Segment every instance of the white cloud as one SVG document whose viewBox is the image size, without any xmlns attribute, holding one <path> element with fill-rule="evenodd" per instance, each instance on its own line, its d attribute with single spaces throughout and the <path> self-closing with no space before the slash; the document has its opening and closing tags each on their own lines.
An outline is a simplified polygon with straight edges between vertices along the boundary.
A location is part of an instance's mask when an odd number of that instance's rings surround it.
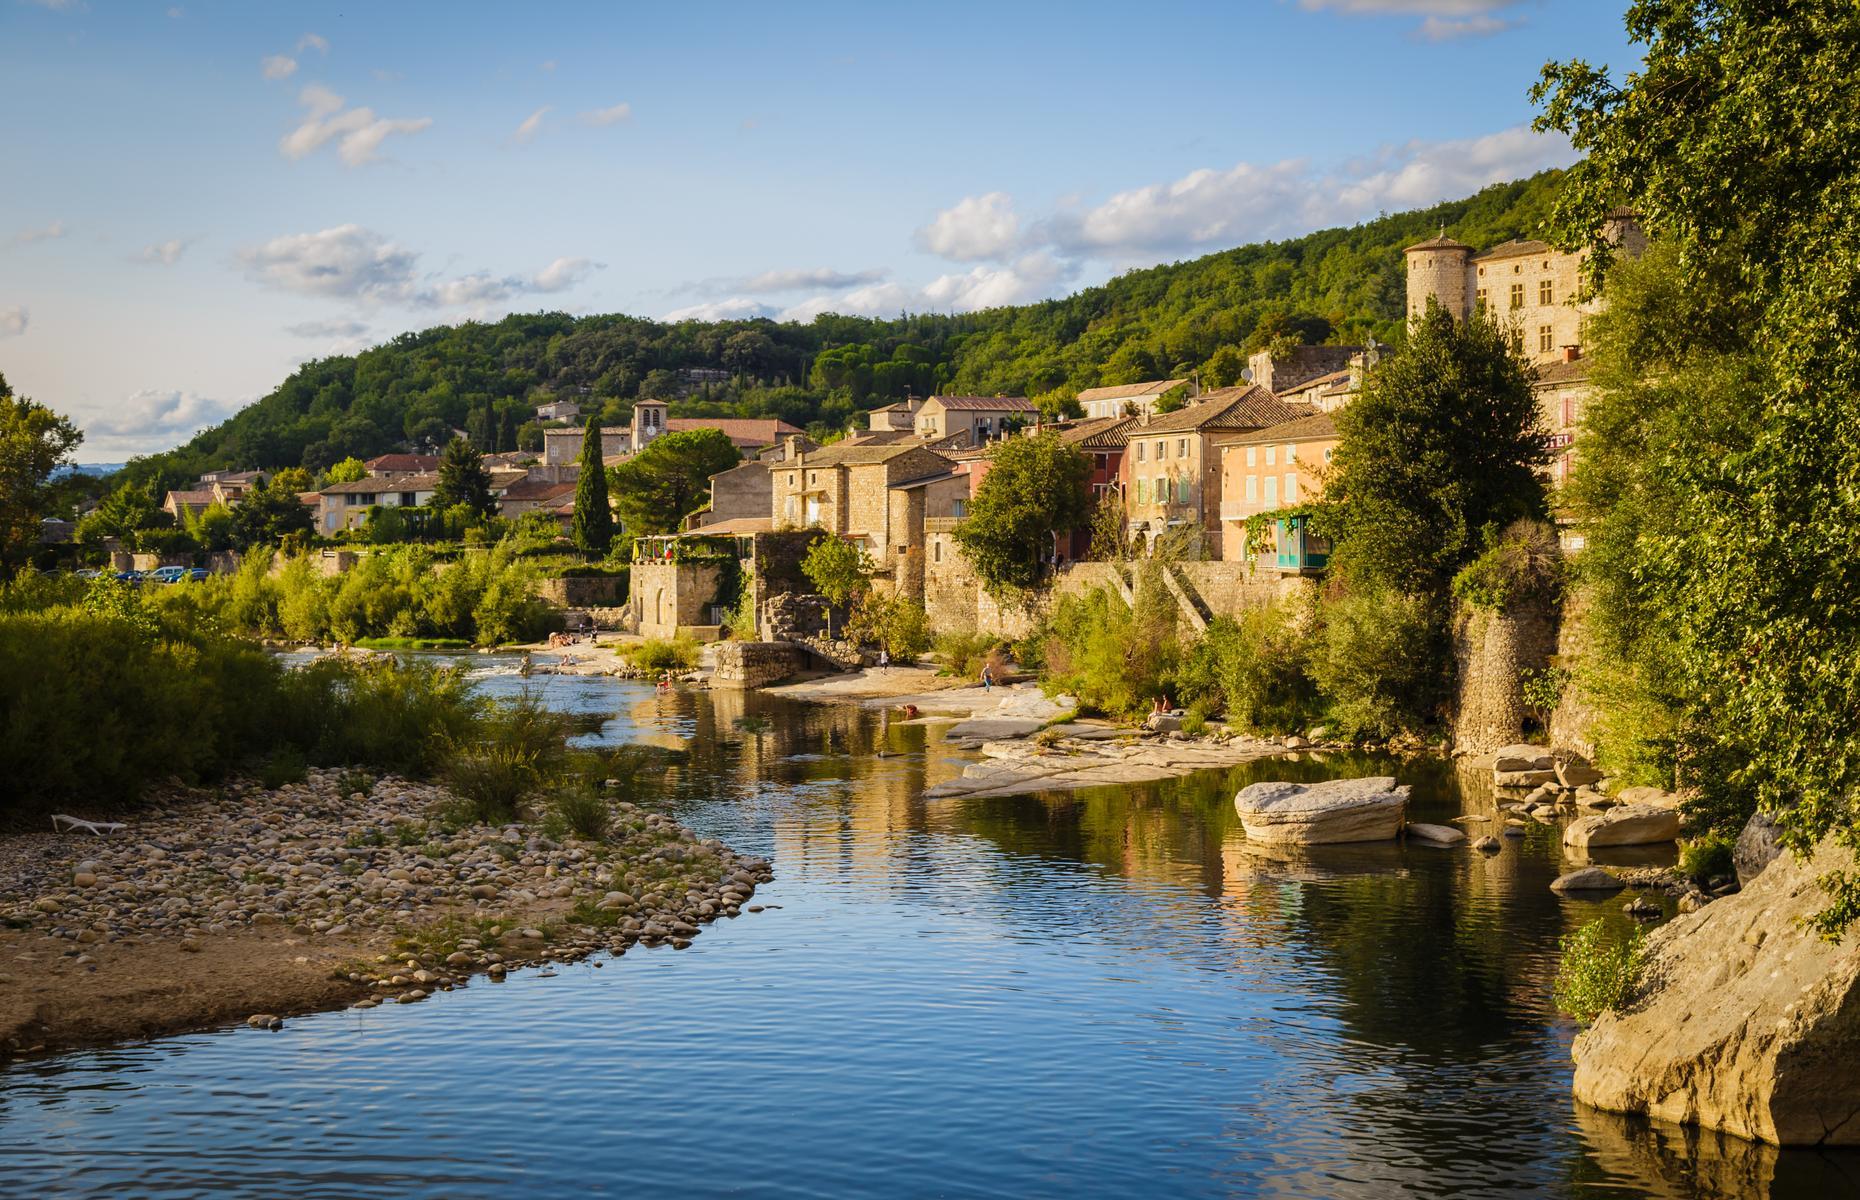
<svg viewBox="0 0 1860 1200">
<path fill-rule="evenodd" d="M 526 143 L 534 138 L 541 128 L 544 116 L 551 110 L 551 106 L 543 106 L 531 113 L 517 128 L 512 136 L 513 140 L 519 143 Z"/>
<path fill-rule="evenodd" d="M 62 238 L 68 232 L 61 220 L 54 220 L 47 226 L 18 232 L 13 239 L 16 244 L 28 244 Z"/>
<path fill-rule="evenodd" d="M 1524 25 L 1523 19 L 1479 15 L 1461 19 L 1456 19 L 1431 16 L 1425 19 L 1415 31 L 1415 35 L 1422 40 L 1437 42 L 1489 36 Z"/>
<path fill-rule="evenodd" d="M 338 139 L 338 155 L 346 166 L 359 166 L 374 160 L 382 143 L 388 135 L 418 133 L 433 124 L 430 118 L 380 119 L 367 107 L 345 109 L 345 99 L 316 83 L 303 88 L 298 99 L 306 111 L 300 124 L 279 141 L 280 153 L 293 160 L 305 157 L 333 139 Z"/>
<path fill-rule="evenodd" d="M 370 333 L 370 326 L 364 322 L 352 319 L 331 319 L 302 322 L 288 326 L 283 331 L 293 336 L 308 338 L 358 338 Z"/>
<path fill-rule="evenodd" d="M 1306 10 L 1334 10 L 1347 14 L 1378 16 L 1420 16 L 1425 19 L 1413 30 L 1415 38 L 1435 42 L 1491 35 L 1524 25 L 1522 17 L 1500 17 L 1493 14 L 1517 8 L 1523 0 L 1300 0 Z"/>
<path fill-rule="evenodd" d="M 904 312 L 943 311 L 967 312 L 1004 305 L 1022 303 L 1050 295 L 1056 286 L 1074 276 L 1075 267 L 1039 250 L 1005 264 L 977 266 L 965 272 L 944 274 L 920 289 L 896 282 L 883 282 L 853 289 L 838 296 L 818 294 L 790 306 L 779 314 L 782 320 L 809 321 L 821 313 L 886 317 Z"/>
<path fill-rule="evenodd" d="M 579 115 L 583 123 L 598 127 L 603 127 L 630 121 L 632 114 L 630 103 L 623 102 L 607 108 L 585 111 Z"/>
<path fill-rule="evenodd" d="M 110 437 L 147 437 L 155 435 L 177 435 L 185 437 L 225 419 L 237 406 L 201 396 L 191 391 L 152 389 L 143 389 L 130 394 L 108 413 L 87 423 L 86 431 Z"/>
<path fill-rule="evenodd" d="M 746 297 L 733 297 L 720 300 L 712 301 L 673 310 L 665 314 L 664 321 L 677 322 L 689 320 L 707 321 L 737 320 L 775 316 L 775 310 L 762 302 Z"/>
<path fill-rule="evenodd" d="M 993 192 L 965 198 L 954 206 L 941 212 L 927 225 L 916 231 L 915 242 L 923 251 L 956 261 L 973 261 L 998 257 L 1012 250 L 1019 240 L 1020 226 L 1011 198 L 1004 192 Z"/>
<path fill-rule="evenodd" d="M 390 303 L 407 301 L 415 294 L 417 254 L 391 243 L 378 234 L 351 223 L 314 233 L 286 235 L 238 253 L 250 277 L 267 286 L 304 295 Z"/>
<path fill-rule="evenodd" d="M 0 307 L 0 338 L 23 335 L 30 323 L 29 310 L 22 306 Z"/>
<path fill-rule="evenodd" d="M 813 290 L 835 291 L 882 282 L 891 273 L 885 268 L 871 268 L 850 273 L 830 268 L 794 268 L 769 270 L 746 276 L 708 278 L 673 290 L 715 297 L 769 294 Z"/>
<path fill-rule="evenodd" d="M 584 258 L 561 257 L 555 260 L 531 277 L 531 290 L 548 293 L 563 291 L 576 286 L 593 270 L 600 269 L 601 264 L 595 264 Z"/>
<path fill-rule="evenodd" d="M 573 287 L 602 265 L 583 258 L 558 258 L 534 274 L 499 276 L 481 271 L 438 281 L 419 274 L 417 253 L 393 243 L 379 233 L 351 224 L 311 233 L 285 235 L 237 253 L 249 277 L 267 287 L 307 296 L 411 307 L 478 308 L 512 300 L 521 295 L 559 292 Z M 315 322 L 300 336 L 336 336 Z"/>
<path fill-rule="evenodd" d="M 171 265 L 178 261 L 197 238 L 174 238 L 163 242 L 150 245 L 146 247 L 136 255 L 137 261 L 167 265 Z"/>
<path fill-rule="evenodd" d="M 323 37 L 315 33 L 307 32 L 300 37 L 296 44 L 295 49 L 299 52 L 309 49 L 314 49 L 326 55 L 329 49 L 329 42 Z"/>
<path fill-rule="evenodd" d="M 540 69 L 546 73 L 553 73 L 559 65 L 555 59 L 543 61 L 540 65 Z"/>
<path fill-rule="evenodd" d="M 287 78 L 296 72 L 298 64 L 296 60 L 286 55 L 272 55 L 261 59 L 262 76 L 268 80 L 281 80 Z"/>
</svg>

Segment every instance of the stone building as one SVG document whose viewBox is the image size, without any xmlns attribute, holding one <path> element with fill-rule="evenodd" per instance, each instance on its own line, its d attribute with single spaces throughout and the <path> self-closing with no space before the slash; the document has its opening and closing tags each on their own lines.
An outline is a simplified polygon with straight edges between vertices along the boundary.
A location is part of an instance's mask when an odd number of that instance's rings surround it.
<svg viewBox="0 0 1860 1200">
<path fill-rule="evenodd" d="M 916 431 L 923 440 L 934 442 L 960 437 L 965 445 L 978 445 L 1019 427 L 1034 423 L 1040 415 L 1037 407 L 1023 397 L 933 396 L 923 402 L 915 415 Z"/>
<path fill-rule="evenodd" d="M 1152 546 L 1158 536 L 1171 529 L 1196 527 L 1202 530 L 1209 550 L 1218 554 L 1221 543 L 1221 464 L 1214 440 L 1224 435 L 1249 432 L 1313 414 L 1314 409 L 1281 401 L 1257 384 L 1211 391 L 1190 407 L 1134 424 L 1126 430 L 1127 444 L 1120 463 L 1120 480 L 1130 532 Z"/>
<path fill-rule="evenodd" d="M 791 435 L 802 435 L 804 431 L 786 422 L 774 419 L 727 418 L 669 418 L 663 401 L 643 400 L 636 402 L 633 422 L 626 426 L 602 426 L 601 434 L 603 459 L 618 459 L 636 453 L 662 434 L 708 429 L 721 430 L 746 458 L 752 458 Z M 584 427 L 543 430 L 543 465 L 556 468 L 578 462 L 585 431 Z"/>
<path fill-rule="evenodd" d="M 821 528 L 858 543 L 873 560 L 880 578 L 889 580 L 897 595 L 920 600 L 923 592 L 926 516 L 947 511 L 970 490 L 967 477 L 956 472 L 950 459 L 915 443 L 867 445 L 841 442 L 772 466 L 772 521 L 776 529 L 804 527 Z"/>
<path fill-rule="evenodd" d="M 1275 354 L 1269 349 L 1259 351 L 1250 356 L 1248 362 L 1249 381 L 1280 397 L 1314 380 L 1348 370 L 1352 358 L 1366 350 L 1361 346 L 1333 345 L 1303 345 Z"/>
<path fill-rule="evenodd" d="M 1185 385 L 1188 381 L 1181 379 L 1168 379 L 1086 389 L 1080 392 L 1077 398 L 1086 419 L 1122 417 L 1129 414 L 1153 412 L 1156 403 L 1166 393 Z"/>
</svg>

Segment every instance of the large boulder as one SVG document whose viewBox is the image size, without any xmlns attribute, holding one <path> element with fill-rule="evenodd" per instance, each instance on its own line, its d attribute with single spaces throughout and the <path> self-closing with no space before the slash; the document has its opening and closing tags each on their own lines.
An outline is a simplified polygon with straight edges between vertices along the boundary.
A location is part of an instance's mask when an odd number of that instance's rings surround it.
<svg viewBox="0 0 1860 1200">
<path fill-rule="evenodd" d="M 1623 789 L 1617 796 L 1621 803 L 1629 805 L 1647 805 L 1677 809 L 1681 800 L 1677 794 L 1669 792 L 1657 787 L 1643 785 Z"/>
<path fill-rule="evenodd" d="M 1495 752 L 1493 766 L 1494 772 L 1505 773 L 1532 771 L 1553 771 L 1556 760 L 1548 747 L 1525 744 L 1515 744 L 1503 747 Z"/>
<path fill-rule="evenodd" d="M 1839 945 L 1825 940 L 1802 922 L 1829 902 L 1817 879 L 1829 871 L 1855 869 L 1854 854 L 1826 841 L 1811 859 L 1782 855 L 1740 892 L 1678 917 L 1648 936 L 1639 992 L 1626 1010 L 1605 1014 L 1573 1043 L 1575 1097 L 1596 1107 L 1718 1129 L 1750 1139 L 1786 1145 L 1860 1146 L 1860 953 L 1860 937 L 1850 934 Z"/>
<path fill-rule="evenodd" d="M 1417 840 L 1441 846 L 1455 846 L 1466 839 L 1464 831 L 1452 826 L 1410 822 L 1405 827 L 1405 832 L 1411 840 Z"/>
<path fill-rule="evenodd" d="M 1740 834 L 1733 848 L 1733 863 L 1740 885 L 1746 884 L 1758 875 L 1783 852 L 1778 836 L 1778 829 L 1774 821 L 1761 811 L 1753 814 Z"/>
<path fill-rule="evenodd" d="M 1564 874 L 1549 884 L 1552 890 L 1560 892 L 1619 892 L 1626 884 L 1616 875 L 1600 867 L 1588 867 Z"/>
<path fill-rule="evenodd" d="M 1605 811 L 1584 816 L 1571 823 L 1564 831 L 1563 842 L 1566 847 L 1581 850 L 1600 847 L 1652 844 L 1676 839 L 1680 830 L 1680 817 L 1675 809 L 1655 805 L 1623 804 Z"/>
<path fill-rule="evenodd" d="M 1234 802 L 1248 838 L 1269 843 L 1322 844 L 1388 840 L 1394 838 L 1402 823 L 1409 792 L 1407 785 L 1397 785 L 1391 776 L 1332 780 L 1311 784 L 1276 782 L 1254 784 L 1239 791 Z"/>
<path fill-rule="evenodd" d="M 1555 774 L 1560 785 L 1565 788 L 1575 788 L 1594 785 L 1603 779 L 1603 773 L 1581 756 L 1570 753 L 1557 755 L 1555 762 Z"/>
</svg>

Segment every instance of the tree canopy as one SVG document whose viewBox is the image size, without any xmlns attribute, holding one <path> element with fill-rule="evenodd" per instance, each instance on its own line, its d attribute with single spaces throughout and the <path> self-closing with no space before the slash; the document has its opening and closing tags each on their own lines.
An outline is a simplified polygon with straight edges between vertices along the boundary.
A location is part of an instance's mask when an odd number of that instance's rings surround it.
<svg viewBox="0 0 1860 1200">
<path fill-rule="evenodd" d="M 51 514 L 54 502 L 51 481 L 53 472 L 70 461 L 70 453 L 84 437 L 68 419 L 27 398 L 15 395 L 4 377 L 0 375 L 0 567 L 18 564 L 39 540 L 42 520 Z"/>
<path fill-rule="evenodd" d="M 631 534 L 669 533 L 678 529 L 686 516 L 702 507 L 709 497 L 709 477 L 743 462 L 739 452 L 727 436 L 716 428 L 662 434 L 651 441 L 643 450 L 611 469 L 609 481 L 624 528 Z"/>
<path fill-rule="evenodd" d="M 1853 733 L 1860 702 L 1860 337 L 1860 169 L 1851 149 L 1860 136 L 1860 94 L 1851 84 L 1860 51 L 1860 10 L 1848 0 L 1806 0 L 1782 6 L 1726 0 L 1639 0 L 1627 10 L 1627 33 L 1646 50 L 1638 70 L 1621 80 L 1582 61 L 1548 65 L 1536 95 L 1545 107 L 1538 126 L 1566 133 L 1584 157 L 1556 203 L 1556 234 L 1591 246 L 1598 268 L 1608 268 L 1604 218 L 1617 204 L 1631 204 L 1654 239 L 1670 242 L 1686 303 L 1684 323 L 1729 337 L 1738 355 L 1708 382 L 1707 417 L 1691 434 L 1665 447 L 1644 488 L 1617 464 L 1599 465 L 1585 502 L 1605 517 L 1647 502 L 1635 545 L 1626 541 L 1625 521 L 1603 523 L 1603 559 L 1614 570 L 1646 571 L 1665 646 L 1648 666 L 1668 673 L 1673 756 L 1682 783 L 1699 795 L 1693 807 L 1729 833 L 1753 803 L 1777 820 L 1784 843 L 1802 852 L 1830 834 L 1860 850 L 1860 741 Z M 1860 918 L 1860 877 L 1828 878 L 1835 899 L 1818 920 L 1833 935 Z M 1623 347 L 1661 348 L 1658 331 L 1678 326 L 1670 314 L 1647 313 L 1615 335 Z M 1641 390 L 1659 387 L 1661 371 L 1676 364 L 1685 376 L 1711 367 L 1649 354 Z M 1672 410 L 1675 396 L 1649 416 L 1648 432 L 1691 419 Z M 1598 405 L 1597 422 L 1623 420 L 1620 403 Z"/>
<path fill-rule="evenodd" d="M 491 490 L 491 476 L 483 461 L 483 455 L 466 439 L 456 438 L 446 445 L 439 464 L 437 484 L 431 502 L 433 507 L 443 509 L 463 505 L 473 513 L 481 515 L 495 514 L 496 502 Z"/>
<path fill-rule="evenodd" d="M 1054 537 L 1086 524 L 1092 509 L 1085 489 L 1092 468 L 1084 455 L 1051 433 L 1036 436 L 1006 438 L 988 451 L 989 469 L 976 491 L 968 513 L 953 535 L 984 586 L 996 592 L 1031 589 L 1040 582 L 1054 553 Z"/>
</svg>

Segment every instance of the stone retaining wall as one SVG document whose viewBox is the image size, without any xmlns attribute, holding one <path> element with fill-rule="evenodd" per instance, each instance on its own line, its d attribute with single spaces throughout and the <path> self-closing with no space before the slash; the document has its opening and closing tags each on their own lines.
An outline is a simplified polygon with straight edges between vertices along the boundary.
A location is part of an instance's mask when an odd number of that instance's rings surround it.
<svg viewBox="0 0 1860 1200">
<path fill-rule="evenodd" d="M 1545 668 L 1556 645 L 1555 617 L 1545 606 L 1535 605 L 1500 614 L 1456 604 L 1452 633 L 1457 672 L 1453 727 L 1455 750 L 1478 755 L 1524 740 L 1524 723 L 1527 712 L 1522 696 L 1523 674 Z"/>
<path fill-rule="evenodd" d="M 627 576 L 603 575 L 599 576 L 566 576 L 542 579 L 538 584 L 538 594 L 544 601 L 559 607 L 572 608 L 611 607 L 624 604 L 627 598 Z"/>
<path fill-rule="evenodd" d="M 715 665 L 711 681 L 713 687 L 732 688 L 757 688 L 779 682 L 801 671 L 805 665 L 805 655 L 801 650 L 787 643 L 745 642 L 719 642 L 713 650 Z"/>
</svg>

